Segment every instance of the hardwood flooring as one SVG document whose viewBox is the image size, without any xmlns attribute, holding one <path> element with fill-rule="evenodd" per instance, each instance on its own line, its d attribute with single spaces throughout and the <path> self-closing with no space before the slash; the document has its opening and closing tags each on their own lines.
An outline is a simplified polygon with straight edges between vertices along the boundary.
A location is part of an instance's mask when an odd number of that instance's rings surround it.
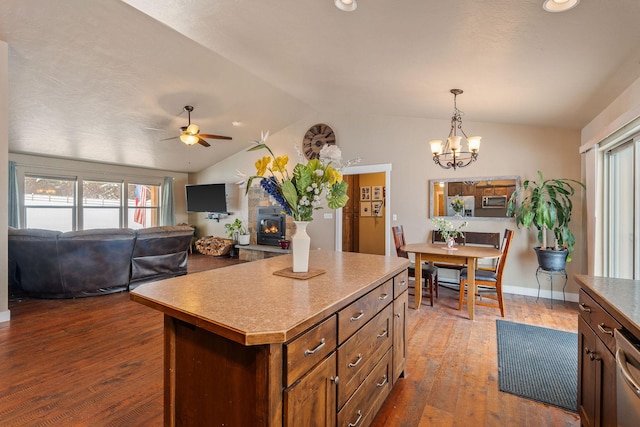
<svg viewBox="0 0 640 427">
<path fill-rule="evenodd" d="M 130 300 L 127 293 L 71 300 L 49 300 L 27 299 L 10 301 L 11 321 L 0 324 L 0 426 L 15 426 L 161 426 L 163 421 L 163 318 L 160 313 Z M 457 311 L 457 292 L 443 288 L 434 308 L 424 305 L 418 310 L 410 310 L 408 319 L 409 353 L 406 378 L 399 381 L 374 422 L 374 426 L 579 426 L 577 414 L 498 391 L 495 322 L 497 310 L 479 307 L 473 323 L 466 318 L 466 311 Z M 575 304 L 555 303 L 552 311 L 547 300 L 507 295 L 507 320 L 572 331 L 577 331 L 577 309 Z M 190 256 L 190 272 L 223 265 L 225 259 L 202 258 Z"/>
</svg>

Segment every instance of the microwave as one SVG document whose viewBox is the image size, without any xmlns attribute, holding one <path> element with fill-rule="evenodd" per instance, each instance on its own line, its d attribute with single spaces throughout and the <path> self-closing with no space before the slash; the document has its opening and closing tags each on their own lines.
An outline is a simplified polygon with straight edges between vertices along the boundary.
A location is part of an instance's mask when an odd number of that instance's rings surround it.
<svg viewBox="0 0 640 427">
<path fill-rule="evenodd" d="M 500 195 L 496 196 L 482 196 L 482 208 L 506 208 L 507 204 L 507 195 Z"/>
</svg>

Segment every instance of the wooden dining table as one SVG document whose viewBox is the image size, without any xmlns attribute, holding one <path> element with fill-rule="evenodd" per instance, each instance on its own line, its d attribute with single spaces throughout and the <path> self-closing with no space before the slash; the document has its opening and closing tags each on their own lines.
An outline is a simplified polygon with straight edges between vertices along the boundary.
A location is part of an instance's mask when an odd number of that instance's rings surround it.
<svg viewBox="0 0 640 427">
<path fill-rule="evenodd" d="M 502 253 L 499 249 L 488 247 L 464 245 L 455 246 L 453 249 L 448 249 L 444 244 L 420 243 L 405 244 L 400 249 L 406 252 L 415 254 L 415 293 L 414 308 L 419 309 L 422 297 L 422 269 L 417 267 L 423 262 L 460 264 L 464 264 L 468 267 L 467 281 L 468 285 L 467 300 L 467 305 L 469 317 L 472 321 L 474 318 L 475 294 L 476 293 L 475 274 L 479 259 L 491 259 L 499 258 Z"/>
</svg>

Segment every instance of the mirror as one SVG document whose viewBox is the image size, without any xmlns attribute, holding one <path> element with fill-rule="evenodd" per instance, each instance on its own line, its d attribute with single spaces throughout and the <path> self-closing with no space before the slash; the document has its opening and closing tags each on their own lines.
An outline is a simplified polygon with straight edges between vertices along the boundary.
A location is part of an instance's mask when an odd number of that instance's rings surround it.
<svg viewBox="0 0 640 427">
<path fill-rule="evenodd" d="M 467 220 L 514 220 L 506 216 L 506 205 L 513 192 L 520 188 L 520 176 L 495 176 L 493 177 L 466 178 L 460 179 L 440 179 L 430 180 L 430 217 L 445 217 L 450 219 L 454 218 L 457 212 Z"/>
</svg>

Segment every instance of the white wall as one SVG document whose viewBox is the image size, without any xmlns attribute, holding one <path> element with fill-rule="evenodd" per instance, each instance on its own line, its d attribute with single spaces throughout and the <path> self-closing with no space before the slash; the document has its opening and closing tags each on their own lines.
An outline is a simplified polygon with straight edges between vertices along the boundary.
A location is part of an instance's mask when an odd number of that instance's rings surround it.
<svg viewBox="0 0 640 427">
<path fill-rule="evenodd" d="M 584 159 L 584 169 L 583 173 L 588 186 L 586 194 L 588 213 L 585 223 L 585 227 L 589 250 L 586 263 L 589 275 L 601 275 L 603 270 L 603 227 L 601 213 L 598 208 L 602 192 L 602 184 L 603 180 L 601 168 L 602 161 L 599 149 L 601 145 L 612 144 L 623 140 L 632 134 L 640 132 L 640 79 L 638 79 L 587 125 L 581 131 L 581 149 Z"/>
<path fill-rule="evenodd" d="M 425 241 L 432 226 L 429 216 L 428 184 L 430 179 L 475 177 L 505 175 L 518 175 L 525 179 L 536 179 L 537 169 L 541 170 L 546 178 L 581 178 L 581 161 L 579 153 L 580 138 L 579 131 L 486 123 L 464 122 L 463 126 L 467 134 L 483 135 L 479 160 L 471 166 L 456 171 L 443 169 L 433 163 L 427 142 L 435 138 L 444 139 L 448 134 L 450 121 L 386 116 L 371 116 L 318 113 L 296 123 L 270 138 L 268 142 L 277 155 L 287 153 L 293 162 L 296 158 L 295 145 L 299 146 L 307 129 L 315 123 L 328 123 L 337 135 L 337 144 L 342 150 L 344 159 L 363 157 L 362 165 L 392 163 L 391 182 L 392 193 L 391 214 L 396 214 L 398 219 L 392 225 L 403 225 L 408 242 Z M 506 268 L 505 284 L 508 290 L 535 295 L 538 287 L 535 276 L 537 261 L 532 247 L 536 244 L 536 233 L 525 230 L 516 230 L 511 255 Z M 192 177 L 192 183 L 237 182 L 236 170 L 250 174 L 255 172 L 253 163 L 264 154 L 259 152 L 242 152 Z M 586 273 L 584 261 L 586 253 L 582 220 L 582 193 L 574 201 L 578 208 L 574 212 L 572 227 L 577 239 L 577 248 L 573 260 L 568 266 L 568 274 Z M 312 247 L 331 250 L 335 247 L 335 220 L 323 219 L 321 210 L 308 229 Z M 468 231 L 504 232 L 505 227 L 515 229 L 515 222 L 498 220 L 494 221 L 471 221 Z M 197 223 L 207 230 L 206 234 L 223 235 L 223 221 L 219 224 L 197 218 Z M 570 279 L 567 290 L 574 293 L 578 290 Z M 246 207 L 238 206 L 241 217 L 246 218 Z M 548 287 L 548 283 L 543 283 L 543 296 Z M 555 290 L 561 290 L 556 281 Z"/>
<path fill-rule="evenodd" d="M 7 230 L 8 224 L 8 212 L 7 208 L 8 186 L 8 44 L 0 40 L 0 166 L 0 197 L 6 202 L 1 205 L 5 208 L 0 210 L 0 226 Z M 8 304 L 8 239 L 5 232 L 0 239 L 0 322 L 10 320 L 10 315 Z"/>
</svg>

